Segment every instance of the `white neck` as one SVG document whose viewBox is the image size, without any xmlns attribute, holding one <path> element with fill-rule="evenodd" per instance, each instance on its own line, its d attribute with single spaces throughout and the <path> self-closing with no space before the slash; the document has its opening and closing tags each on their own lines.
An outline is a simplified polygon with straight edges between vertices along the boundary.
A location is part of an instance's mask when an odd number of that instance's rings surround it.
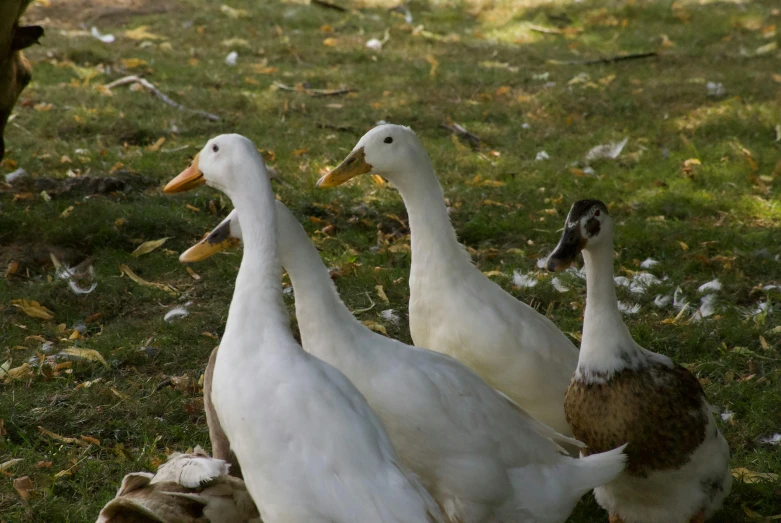
<svg viewBox="0 0 781 523">
<path fill-rule="evenodd" d="M 322 339 L 325 333 L 334 333 L 331 337 L 336 338 L 346 334 L 345 330 L 366 329 L 355 318 L 342 301 L 317 250 L 296 218 L 284 205 L 277 203 L 278 229 L 278 243 L 281 263 L 288 273 L 294 289 L 296 312 L 303 346 L 309 351 L 324 346 Z M 331 346 L 340 343 L 336 342 L 327 344 Z M 242 227 L 244 218 L 241 214 Z"/>
<path fill-rule="evenodd" d="M 634 367 L 642 350 L 633 340 L 622 318 L 618 307 L 613 276 L 613 242 L 605 239 L 603 244 L 592 249 L 582 251 L 585 267 L 587 287 L 587 298 L 578 368 L 578 374 L 601 373 L 611 374 L 626 367 Z"/>
<path fill-rule="evenodd" d="M 225 192 L 231 199 L 241 218 L 244 247 L 242 261 L 237 278 L 225 334 L 236 334 L 249 339 L 262 340 L 272 332 L 292 337 L 289 328 L 289 316 L 282 300 L 281 283 L 281 268 L 277 255 L 276 232 L 276 214 L 274 206 L 274 194 L 264 167 L 259 157 L 256 162 L 245 161 L 233 168 L 251 170 L 242 178 L 247 181 L 238 189 Z M 267 344 L 275 347 L 279 344 Z"/>
<path fill-rule="evenodd" d="M 458 243 L 456 235 L 450 221 L 445 203 L 443 190 L 433 170 L 428 156 L 423 153 L 415 163 L 418 167 L 416 172 L 406 172 L 390 178 L 403 198 L 408 213 L 411 236 L 412 260 L 412 274 L 423 268 L 427 274 L 436 274 L 446 267 L 473 267 L 463 247 Z"/>
</svg>

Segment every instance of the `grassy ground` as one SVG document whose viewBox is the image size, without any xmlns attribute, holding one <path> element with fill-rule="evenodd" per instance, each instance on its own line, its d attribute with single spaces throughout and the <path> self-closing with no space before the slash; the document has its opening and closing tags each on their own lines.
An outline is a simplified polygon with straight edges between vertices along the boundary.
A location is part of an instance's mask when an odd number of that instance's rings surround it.
<svg viewBox="0 0 781 523">
<path fill-rule="evenodd" d="M 227 131 L 252 137 L 278 172 L 277 193 L 303 221 L 330 266 L 339 269 L 338 286 L 351 309 L 378 306 L 360 317 L 385 325 L 391 335 L 409 341 L 406 322 L 408 241 L 404 207 L 394 188 L 364 179 L 335 190 L 315 190 L 314 182 L 324 170 L 340 161 L 362 134 L 380 120 L 412 125 L 430 152 L 449 199 L 454 225 L 480 268 L 515 295 L 549 314 L 564 331 L 578 335 L 585 292 L 582 281 L 563 277 L 570 290 L 559 293 L 544 273 L 534 288 L 513 287 L 513 271 L 529 273 L 558 240 L 558 231 L 572 201 L 586 196 L 605 200 L 617 221 L 618 274 L 629 277 L 648 256 L 661 262 L 648 271 L 667 280 L 641 295 L 620 287 L 621 298 L 642 307 L 626 321 L 639 342 L 688 366 L 699 376 L 713 405 L 735 415 L 719 423 L 733 451 L 733 467 L 781 474 L 780 448 L 760 441 L 781 431 L 781 364 L 780 291 L 761 288 L 781 281 L 780 133 L 781 75 L 775 27 L 781 28 L 781 13 L 775 0 L 749 2 L 620 0 L 608 3 L 519 0 L 411 1 L 412 24 L 382 2 L 355 3 L 348 12 L 290 2 L 231 1 L 234 12 L 200 0 L 93 2 L 49 0 L 32 8 L 26 18 L 48 27 L 42 46 L 29 51 L 35 74 L 7 130 L 3 175 L 22 166 L 34 179 L 116 175 L 130 181 L 127 191 L 92 195 L 39 185 L 4 187 L 0 193 L 0 265 L 9 272 L 0 282 L 0 362 L 14 369 L 31 360 L 31 371 L 0 385 L 0 463 L 20 457 L 0 481 L 0 522 L 91 522 L 128 471 L 151 470 L 171 451 L 209 443 L 197 380 L 223 328 L 240 254 L 234 251 L 185 270 L 176 256 L 228 213 L 230 203 L 208 187 L 180 197 L 165 197 L 159 187 L 179 171 L 209 137 Z M 716 522 L 750 521 L 781 513 L 781 481 L 736 484 Z M 700 302 L 699 285 L 716 278 L 721 281 L 716 314 L 701 322 L 689 321 L 695 309 L 656 308 L 653 297 L 680 289 L 696 309 Z M 219 115 L 219 122 L 169 107 L 142 89 L 100 87 L 127 74 L 141 74 L 178 103 Z M 75 295 L 49 262 L 49 252 L 72 266 L 88 258 L 98 286 L 91 294 Z M 36 362 L 66 348 L 95 349 L 107 363 L 81 358 L 40 366 Z M 619 159 L 583 162 L 591 147 L 629 139 Z M 574 522 L 606 521 L 606 515 L 587 496 L 570 520 Z M 658 57 L 599 64 L 565 63 L 646 51 L 658 51 Z M 439 126 L 456 121 L 483 140 L 476 150 Z M 318 89 L 353 88 L 349 94 L 319 97 L 273 87 L 274 83 Z M 29 317 L 12 300 L 36 300 L 52 312 L 50 321 Z M 129 254 L 142 242 L 168 237 L 164 246 L 137 258 Z M 26 501 L 13 488 L 13 480 L 29 475 L 34 489 Z M 140 285 L 118 269 L 122 263 L 147 281 L 170 285 L 167 289 Z M 165 323 L 164 313 L 185 302 L 190 315 Z M 84 31 L 94 25 L 117 40 L 105 45 Z M 391 307 L 406 320 L 394 327 L 378 314 Z M 369 38 L 381 38 L 390 36 L 379 53 L 364 47 Z M 239 53 L 235 67 L 224 64 L 230 50 Z M 374 286 L 383 285 L 390 304 L 377 297 Z"/>
</svg>

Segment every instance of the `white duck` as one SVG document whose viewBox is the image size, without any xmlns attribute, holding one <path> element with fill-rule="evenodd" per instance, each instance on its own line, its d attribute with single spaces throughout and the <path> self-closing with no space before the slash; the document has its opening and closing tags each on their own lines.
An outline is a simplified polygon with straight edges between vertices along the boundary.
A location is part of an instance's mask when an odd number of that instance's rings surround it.
<svg viewBox="0 0 781 523">
<path fill-rule="evenodd" d="M 158 469 L 156 474 L 141 472 L 126 475 L 114 499 L 107 503 L 98 516 L 97 523 L 261 523 L 260 516 L 242 480 L 228 474 L 229 466 L 225 461 L 210 457 L 199 446 L 190 454 L 174 453 Z"/>
<path fill-rule="evenodd" d="M 337 167 L 318 181 L 318 187 L 329 187 L 341 184 L 358 174 L 375 173 L 384 176 L 398 188 L 408 210 L 412 253 L 409 311 L 411 335 L 414 343 L 454 357 L 471 368 L 491 385 L 511 398 L 537 419 L 563 434 L 572 434 L 564 415 L 563 396 L 577 363 L 578 350 L 551 321 L 509 294 L 474 267 L 465 249 L 458 242 L 449 218 L 441 187 L 425 150 L 410 128 L 387 124 L 378 126 L 364 135 L 347 158 Z"/>
<path fill-rule="evenodd" d="M 581 460 L 563 455 L 551 438 L 580 445 L 536 421 L 505 397 L 493 389 L 471 370 L 449 356 L 404 344 L 373 332 L 357 321 L 341 300 L 316 249 L 295 217 L 281 202 L 276 201 L 277 239 L 281 263 L 290 276 L 295 295 L 296 314 L 304 349 L 342 371 L 364 395 L 384 425 L 404 465 L 419 476 L 423 484 L 439 503 L 451 521 L 464 523 L 483 522 L 564 522 L 583 493 L 616 477 L 623 470 L 624 458 L 619 449 Z M 181 261 L 197 261 L 235 243 L 242 236 L 238 212 L 234 210 L 209 236 L 180 256 Z"/>
<path fill-rule="evenodd" d="M 225 192 L 244 218 L 244 253 L 225 330 L 214 367 L 211 397 L 220 423 L 242 467 L 243 478 L 265 522 L 348 523 L 382 522 L 415 523 L 443 521 L 438 507 L 414 476 L 402 468 L 382 425 L 357 389 L 337 369 L 305 352 L 291 334 L 288 315 L 282 300 L 280 264 L 277 257 L 276 214 L 273 204 L 274 196 L 263 161 L 251 140 L 239 135 L 222 135 L 210 140 L 187 168 L 164 188 L 167 193 L 188 190 L 204 182 Z"/>
<path fill-rule="evenodd" d="M 627 441 L 628 466 L 626 472 L 614 481 L 594 490 L 599 504 L 609 512 L 611 522 L 638 523 L 700 523 L 711 516 L 721 505 L 731 486 L 728 445 L 718 429 L 698 379 L 668 357 L 644 349 L 635 342 L 623 321 L 618 308 L 613 275 L 613 223 L 603 202 L 596 200 L 580 200 L 570 210 L 560 242 L 549 258 L 548 269 L 555 272 L 566 269 L 582 250 L 587 282 L 587 296 L 580 357 L 577 370 L 566 394 L 565 410 L 575 435 L 588 445 L 588 452 L 599 452 Z"/>
</svg>

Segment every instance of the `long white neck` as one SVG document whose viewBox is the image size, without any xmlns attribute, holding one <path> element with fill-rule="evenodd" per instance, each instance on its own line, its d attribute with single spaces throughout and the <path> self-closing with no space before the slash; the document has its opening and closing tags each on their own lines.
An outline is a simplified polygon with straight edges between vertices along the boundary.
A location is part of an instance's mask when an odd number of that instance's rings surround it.
<svg viewBox="0 0 781 523">
<path fill-rule="evenodd" d="M 241 218 L 244 247 L 242 260 L 237 278 L 226 329 L 226 335 L 238 333 L 247 338 L 261 340 L 272 332 L 290 335 L 288 314 L 283 302 L 281 284 L 281 266 L 277 255 L 276 218 L 273 192 L 262 159 L 258 156 L 256 161 L 245 161 L 233 168 L 248 170 L 247 175 L 241 177 L 245 181 L 240 188 L 226 192 L 231 199 Z"/>
<path fill-rule="evenodd" d="M 463 247 L 458 243 L 456 235 L 450 221 L 445 203 L 443 190 L 434 172 L 428 157 L 424 152 L 415 163 L 417 171 L 400 174 L 390 179 L 400 192 L 408 212 L 411 235 L 412 261 L 412 274 L 423 268 L 429 274 L 437 272 L 445 267 L 472 267 Z"/>
<path fill-rule="evenodd" d="M 283 204 L 277 202 L 276 207 L 278 220 L 278 243 L 281 263 L 288 273 L 294 290 L 296 315 L 303 345 L 308 351 L 319 352 L 313 349 L 324 347 L 322 337 L 327 333 L 333 333 L 332 337 L 337 338 L 357 329 L 365 330 L 364 326 L 360 324 L 342 301 L 317 250 L 296 218 Z M 241 214 L 242 227 L 245 219 Z"/>
<path fill-rule="evenodd" d="M 581 347 L 579 361 L 579 372 L 584 371 L 605 372 L 609 373 L 634 364 L 634 354 L 641 350 L 633 340 L 621 316 L 618 306 L 613 275 L 613 241 L 605 241 L 604 243 L 592 249 L 582 251 L 584 259 L 587 285 L 587 294 Z"/>
</svg>

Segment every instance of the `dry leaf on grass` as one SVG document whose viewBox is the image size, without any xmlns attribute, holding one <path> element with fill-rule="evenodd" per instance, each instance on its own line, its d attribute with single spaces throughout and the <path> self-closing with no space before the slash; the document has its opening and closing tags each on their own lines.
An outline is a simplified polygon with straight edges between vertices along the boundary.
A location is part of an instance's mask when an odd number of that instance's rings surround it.
<svg viewBox="0 0 781 523">
<path fill-rule="evenodd" d="M 93 349 L 89 349 L 77 348 L 68 348 L 63 350 L 62 353 L 79 358 L 85 359 L 91 361 L 101 362 L 104 366 L 108 367 L 109 366 L 107 362 L 101 354 L 97 351 Z"/>
<path fill-rule="evenodd" d="M 38 426 L 39 431 L 44 435 L 49 437 L 57 441 L 60 441 L 64 443 L 73 443 L 81 445 L 87 445 L 88 443 L 79 439 L 70 437 L 66 437 L 53 432 L 48 430 L 41 426 Z"/>
<path fill-rule="evenodd" d="M 773 482 L 778 480 L 779 474 L 755 472 L 743 467 L 738 467 L 731 470 L 733 477 L 742 482 L 748 484 L 763 482 Z"/>
<path fill-rule="evenodd" d="M 31 493 L 34 489 L 34 486 L 29 476 L 25 476 L 16 479 L 12 482 L 15 489 L 18 493 L 21 498 L 26 501 L 30 499 Z"/>
<path fill-rule="evenodd" d="M 25 363 L 20 366 L 13 368 L 8 368 L 10 365 L 10 360 L 4 363 L 0 368 L 0 379 L 3 379 L 7 382 L 15 379 L 19 379 L 33 375 L 32 369 L 28 363 Z"/>
<path fill-rule="evenodd" d="M 15 300 L 12 300 L 12 304 L 23 311 L 27 315 L 31 317 L 47 320 L 53 319 L 53 312 L 43 306 L 39 302 L 32 300 L 19 299 Z"/>
<path fill-rule="evenodd" d="M 3 463 L 0 463 L 0 473 L 3 473 L 7 471 L 18 463 L 25 461 L 21 458 L 16 458 L 7 461 Z"/>
<path fill-rule="evenodd" d="M 123 33 L 125 37 L 133 40 L 155 40 L 164 39 L 164 37 L 150 32 L 148 30 L 148 26 L 144 25 L 131 30 L 127 30 Z"/>
<path fill-rule="evenodd" d="M 370 320 L 366 320 L 361 323 L 365 326 L 371 330 L 382 334 L 388 336 L 386 328 L 381 324 L 377 322 Z"/>
<path fill-rule="evenodd" d="M 389 303 L 389 300 L 386 294 L 382 285 L 378 285 L 375 287 L 378 295 L 384 302 Z"/>
<path fill-rule="evenodd" d="M 148 241 L 143 243 L 136 248 L 130 255 L 134 257 L 138 257 L 149 253 L 162 246 L 170 237 L 166 237 L 158 240 Z"/>
<path fill-rule="evenodd" d="M 177 294 L 176 289 L 169 285 L 154 282 L 150 282 L 138 276 L 125 264 L 119 264 L 118 268 L 122 274 L 127 275 L 132 280 L 140 285 L 148 287 L 153 287 L 164 291 L 173 296 Z"/>
</svg>

